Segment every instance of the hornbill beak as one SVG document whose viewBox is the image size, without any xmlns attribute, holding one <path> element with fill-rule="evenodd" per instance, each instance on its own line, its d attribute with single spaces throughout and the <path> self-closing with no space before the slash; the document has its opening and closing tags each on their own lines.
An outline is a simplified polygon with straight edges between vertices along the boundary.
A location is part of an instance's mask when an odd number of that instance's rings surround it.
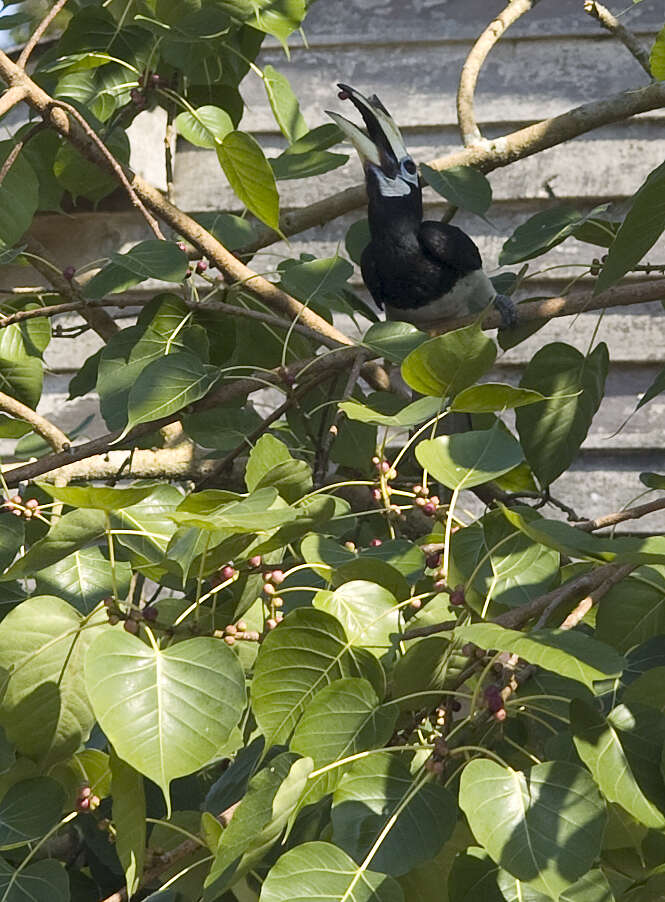
<svg viewBox="0 0 665 902">
<path fill-rule="evenodd" d="M 349 99 L 360 113 L 366 127 L 366 131 L 336 112 L 326 111 L 354 146 L 366 170 L 369 164 L 377 167 L 389 179 L 393 179 L 399 174 L 402 161 L 406 158 L 410 158 L 399 129 L 381 102 L 375 94 L 368 98 L 347 84 L 338 83 L 340 99 Z"/>
</svg>

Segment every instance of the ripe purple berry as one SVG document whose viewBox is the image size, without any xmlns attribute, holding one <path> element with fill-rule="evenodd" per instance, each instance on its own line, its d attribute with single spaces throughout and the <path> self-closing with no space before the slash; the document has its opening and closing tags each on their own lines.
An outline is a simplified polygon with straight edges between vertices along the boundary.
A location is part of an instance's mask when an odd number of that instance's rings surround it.
<svg viewBox="0 0 665 902">
<path fill-rule="evenodd" d="M 441 562 L 441 555 L 438 553 L 432 553 L 427 555 L 426 560 L 426 564 L 428 568 L 433 569 L 438 568 Z"/>
<path fill-rule="evenodd" d="M 436 505 L 431 501 L 427 501 L 422 507 L 422 511 L 427 515 L 431 516 L 435 514 L 437 509 Z"/>
<path fill-rule="evenodd" d="M 208 262 L 203 259 L 196 262 L 196 273 L 200 274 L 204 273 L 208 268 Z"/>
<path fill-rule="evenodd" d="M 70 265 L 63 269 L 62 273 L 63 277 L 69 281 L 73 279 L 76 271 L 74 267 Z"/>
<path fill-rule="evenodd" d="M 158 613 L 156 608 L 149 606 L 142 609 L 142 615 L 144 619 L 149 622 L 156 621 Z"/>
<path fill-rule="evenodd" d="M 465 597 L 464 588 L 462 585 L 458 585 L 450 594 L 450 604 L 454 606 L 461 606 L 465 604 Z"/>
<path fill-rule="evenodd" d="M 139 630 L 139 625 L 136 620 L 130 619 L 124 620 L 124 630 L 133 635 L 137 634 Z"/>
</svg>

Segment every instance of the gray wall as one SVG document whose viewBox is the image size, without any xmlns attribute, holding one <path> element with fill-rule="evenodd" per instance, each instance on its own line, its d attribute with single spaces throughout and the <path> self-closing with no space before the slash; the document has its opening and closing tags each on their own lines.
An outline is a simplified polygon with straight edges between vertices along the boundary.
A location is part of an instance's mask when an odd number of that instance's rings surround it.
<svg viewBox="0 0 665 902">
<path fill-rule="evenodd" d="M 334 83 L 342 79 L 368 93 L 376 92 L 398 121 L 414 157 L 421 162 L 460 147 L 455 115 L 455 95 L 460 68 L 475 37 L 505 3 L 495 0 L 317 0 L 307 20 L 308 48 L 296 36 L 289 62 L 275 43 L 264 50 L 261 61 L 273 64 L 291 78 L 310 128 L 325 122 L 324 108 L 340 108 Z M 491 137 L 575 106 L 646 82 L 646 75 L 629 53 L 582 12 L 582 0 L 544 0 L 511 29 L 490 54 L 481 74 L 476 95 L 476 112 L 482 131 Z M 600 323 L 597 336 L 609 344 L 612 363 L 607 393 L 576 466 L 553 486 L 553 493 L 592 516 L 619 508 L 642 491 L 637 475 L 643 470 L 665 470 L 663 454 L 665 401 L 654 400 L 615 434 L 663 364 L 665 324 L 660 304 L 608 311 Z M 584 211 L 599 203 L 621 204 L 664 157 L 664 111 L 656 111 L 621 125 L 610 126 L 490 175 L 494 197 L 488 223 L 463 213 L 455 220 L 478 241 L 489 273 L 496 271 L 500 247 L 516 226 L 534 213 L 566 200 Z M 64 265 L 92 259 L 145 237 L 143 225 L 124 209 L 70 216 L 64 229 L 62 217 L 42 216 L 34 231 Z M 177 148 L 175 201 L 189 211 L 237 209 L 214 154 L 180 143 Z M 68 375 L 98 345 L 94 335 L 52 342 L 47 355 L 51 371 L 41 409 L 69 429 L 94 408 L 93 398 L 65 404 Z M 544 342 L 563 340 L 585 352 L 600 315 L 596 312 L 554 321 L 522 345 L 498 358 L 494 379 L 518 382 L 521 367 Z M 576 272 L 575 265 L 589 262 L 597 250 L 570 240 L 538 260 L 532 270 L 552 269 L 533 281 L 533 294 L 557 294 Z M 358 182 L 361 172 L 353 156 L 344 167 L 316 179 L 280 183 L 283 208 L 297 208 Z M 249 74 L 243 92 L 249 107 L 241 127 L 254 132 L 270 156 L 284 145 L 265 101 L 261 81 Z M 290 247 L 274 246 L 270 253 L 295 255 L 305 250 L 324 257 L 335 253 L 349 224 L 364 214 L 360 211 L 293 238 Z M 149 134 L 159 135 L 160 122 L 145 115 L 133 126 L 135 168 L 158 184 L 163 180 L 160 138 L 150 143 Z M 663 0 L 643 0 L 623 17 L 649 47 L 664 18 Z M 442 212 L 436 196 L 427 191 L 427 213 L 434 219 Z M 665 263 L 664 240 L 648 256 L 653 263 Z M 274 265 L 279 257 L 258 256 L 262 270 Z M 628 0 L 608 4 L 617 12 L 631 5 Z M 654 519 L 642 521 L 638 528 L 656 527 Z M 31 283 L 25 270 L 20 270 L 21 285 Z M 96 435 L 103 426 L 98 422 L 87 431 Z"/>
</svg>

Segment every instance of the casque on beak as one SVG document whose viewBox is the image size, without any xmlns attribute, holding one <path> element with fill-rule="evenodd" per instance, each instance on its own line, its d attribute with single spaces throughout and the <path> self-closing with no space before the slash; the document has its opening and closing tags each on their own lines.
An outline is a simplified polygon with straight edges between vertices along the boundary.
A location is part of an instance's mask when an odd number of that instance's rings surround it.
<svg viewBox="0 0 665 902">
<path fill-rule="evenodd" d="M 340 99 L 349 99 L 360 113 L 366 127 L 366 131 L 336 112 L 325 111 L 335 122 L 354 146 L 364 166 L 371 164 L 377 167 L 389 178 L 394 178 L 399 170 L 399 163 L 408 153 L 399 129 L 381 102 L 375 94 L 368 98 L 347 84 L 339 83 Z"/>
</svg>

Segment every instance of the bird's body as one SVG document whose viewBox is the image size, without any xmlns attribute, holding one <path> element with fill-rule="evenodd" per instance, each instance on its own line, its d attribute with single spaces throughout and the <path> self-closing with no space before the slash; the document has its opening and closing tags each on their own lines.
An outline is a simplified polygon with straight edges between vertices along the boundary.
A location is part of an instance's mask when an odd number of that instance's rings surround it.
<svg viewBox="0 0 665 902">
<path fill-rule="evenodd" d="M 376 96 L 368 98 L 346 85 L 339 85 L 342 99 L 350 99 L 363 117 L 367 133 L 336 113 L 329 113 L 355 146 L 363 163 L 368 197 L 368 217 L 371 240 L 362 254 L 361 269 L 364 281 L 376 304 L 385 310 L 388 319 L 405 321 L 426 330 L 433 321 L 478 313 L 494 302 L 500 311 L 505 325 L 513 325 L 516 319 L 511 300 L 497 293 L 482 267 L 481 256 L 474 242 L 465 232 L 453 225 L 423 220 L 422 193 L 415 164 L 407 151 L 398 128 Z"/>
</svg>

